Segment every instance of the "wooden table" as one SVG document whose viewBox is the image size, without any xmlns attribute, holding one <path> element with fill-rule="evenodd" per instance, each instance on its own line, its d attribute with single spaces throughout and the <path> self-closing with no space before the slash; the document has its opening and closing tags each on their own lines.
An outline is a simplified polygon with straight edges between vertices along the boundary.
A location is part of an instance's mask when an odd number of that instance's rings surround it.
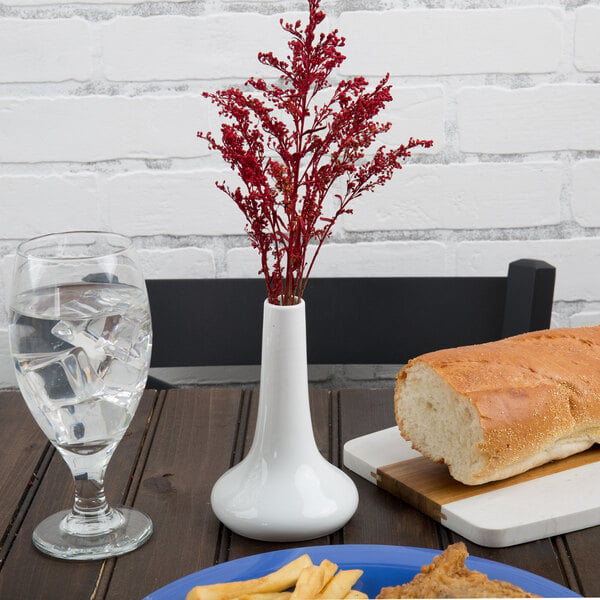
<svg viewBox="0 0 600 600">
<path fill-rule="evenodd" d="M 70 505 L 73 490 L 69 472 L 57 452 L 50 446 L 28 412 L 19 392 L 0 393 L 0 528 L 2 536 L 0 555 L 0 600 L 67 600 L 104 599 L 141 600 L 145 595 L 178 578 L 220 562 L 252 554 L 295 546 L 349 543 L 388 544 L 440 548 L 460 538 L 391 495 L 354 475 L 360 497 L 358 511 L 344 529 L 327 537 L 297 544 L 266 543 L 245 539 L 226 530 L 213 515 L 209 502 L 210 489 L 219 475 L 242 457 L 251 440 L 258 396 L 250 390 L 193 388 L 158 392 L 146 390 L 132 424 L 110 463 L 107 476 L 108 500 L 136 506 L 150 515 L 156 528 L 150 541 L 134 552 L 116 559 L 79 563 L 53 559 L 40 554 L 31 543 L 32 530 L 45 516 Z M 600 526 L 566 535 L 502 549 L 485 548 L 466 542 L 471 554 L 518 566 L 565 585 L 586 596 L 600 596 Z M 339 466 L 344 442 L 354 437 L 394 425 L 391 390 L 346 390 L 334 392 L 317 389 L 310 391 L 316 439 L 323 454 Z"/>
</svg>

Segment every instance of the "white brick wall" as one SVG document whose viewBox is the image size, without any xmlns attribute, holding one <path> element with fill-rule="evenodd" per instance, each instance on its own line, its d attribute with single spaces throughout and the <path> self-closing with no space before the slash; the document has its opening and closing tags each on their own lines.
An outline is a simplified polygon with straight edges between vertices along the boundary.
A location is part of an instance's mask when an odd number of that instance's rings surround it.
<svg viewBox="0 0 600 600">
<path fill-rule="evenodd" d="M 224 194 L 215 192 L 215 182 L 232 179 L 230 172 L 209 170 L 183 171 L 170 170 L 153 172 L 139 171 L 116 174 L 101 184 L 100 203 L 107 212 L 107 219 L 111 228 L 130 236 L 175 235 L 183 236 L 188 235 L 214 236 L 243 235 L 245 221 L 240 209 Z"/>
<path fill-rule="evenodd" d="M 493 275 L 504 275 L 508 262 L 520 258 L 537 258 L 548 262 L 556 266 L 557 270 L 555 293 L 555 301 L 592 301 L 600 298 L 600 277 L 595 277 L 595 265 L 600 263 L 600 238 L 596 237 L 567 239 L 491 241 L 476 241 L 460 242 L 457 247 L 456 262 L 456 275 L 472 275 L 483 272 Z"/>
<path fill-rule="evenodd" d="M 341 219 L 318 261 L 313 275 L 427 275 L 504 274 L 509 260 L 528 256 L 548 260 L 558 267 L 553 326 L 571 326 L 600 323 L 600 148 L 600 2 L 563 0 L 461 0 L 429 2 L 394 0 L 384 3 L 324 0 L 328 27 L 337 27 L 347 39 L 345 63 L 336 77 L 364 75 L 374 81 L 389 71 L 394 99 L 380 118 L 393 124 L 381 141 L 392 146 L 414 136 L 434 139 L 434 148 L 418 151 L 386 187 L 355 202 L 355 213 Z M 231 200 L 214 187 L 214 180 L 235 181 L 227 166 L 196 137 L 196 130 L 218 131 L 218 113 L 201 93 L 241 83 L 248 77 L 273 75 L 255 60 L 258 50 L 288 53 L 278 19 L 303 17 L 302 2 L 291 0 L 216 0 L 204 3 L 169 0 L 0 0 L 0 388 L 15 386 L 7 345 L 6 301 L 12 254 L 19 240 L 54 230 L 99 228 L 120 231 L 134 238 L 146 277 L 218 277 L 257 276 L 258 258 L 245 237 L 243 217 Z M 391 379 L 390 370 L 372 367 L 342 372 L 350 379 Z M 256 374 L 239 373 L 235 377 L 251 380 Z M 326 380 L 329 372 L 321 369 L 315 377 Z"/>
<path fill-rule="evenodd" d="M 348 39 L 347 59 L 341 70 L 346 75 L 363 74 L 374 75 L 381 74 L 426 76 L 490 73 L 540 73 L 556 71 L 561 61 L 563 41 L 563 13 L 559 10 L 541 6 L 518 9 L 434 10 L 353 11 L 343 13 L 339 21 L 339 28 Z"/>
<path fill-rule="evenodd" d="M 380 277 L 393 276 L 444 275 L 448 273 L 448 254 L 443 243 L 435 242 L 370 242 L 368 243 L 340 244 L 332 243 L 325 245 L 320 252 L 312 272 L 315 277 L 336 275 L 342 277 L 367 276 Z M 227 272 L 233 277 L 255 277 L 260 267 L 260 262 L 253 248 L 234 248 L 227 253 Z"/>
<path fill-rule="evenodd" d="M 103 37 L 105 72 L 107 79 L 118 81 L 141 81 L 240 78 L 246 78 L 249 73 L 255 72 L 257 76 L 272 77 L 270 70 L 256 61 L 257 53 L 262 49 L 266 38 L 276 54 L 283 55 L 287 52 L 287 39 L 278 25 L 279 17 L 256 14 L 228 14 L 203 17 L 169 16 L 116 18 L 104 26 Z M 157 37 L 164 41 L 161 45 L 156 43 Z M 291 15 L 285 18 L 296 18 Z"/>
<path fill-rule="evenodd" d="M 107 95 L 18 97 L 0 98 L 0 130 L 4 134 L 0 139 L 0 163 L 36 163 L 59 162 L 86 163 L 125 158 L 151 159 L 164 158 L 190 158 L 206 155 L 208 151 L 205 143 L 196 137 L 196 131 L 213 127 L 217 118 L 216 110 L 198 95 L 184 94 L 171 96 L 140 96 L 132 97 Z"/>
<path fill-rule="evenodd" d="M 47 19 L 37 20 L 15 19 L 7 18 L 0 21 L 0 82 L 38 82 L 61 81 L 72 79 L 83 81 L 89 80 L 92 75 L 92 64 L 91 25 L 82 19 L 52 20 Z"/>
<path fill-rule="evenodd" d="M 600 70 L 600 37 L 599 33 L 600 27 L 600 6 L 582 6 L 576 12 L 575 47 L 575 58 L 574 62 L 577 69 L 586 72 L 592 72 Z"/>
<path fill-rule="evenodd" d="M 599 188 L 600 176 L 600 160 L 597 159 L 593 160 L 582 160 L 577 162 L 573 168 L 573 199 L 572 204 L 574 220 L 583 227 L 600 227 L 600 192 Z"/>
<path fill-rule="evenodd" d="M 556 163 L 532 163 L 519 164 L 503 163 L 479 163 L 438 165 L 407 165 L 401 173 L 396 173 L 387 186 L 357 200 L 353 214 L 344 216 L 343 225 L 347 231 L 389 231 L 401 229 L 484 229 L 522 227 L 559 224 L 561 219 L 561 195 L 563 175 L 561 166 Z"/>
<path fill-rule="evenodd" d="M 558 84 L 538 86 L 522 89 L 511 89 L 488 86 L 484 87 L 466 87 L 457 93 L 458 126 L 460 139 L 460 149 L 467 153 L 500 154 L 533 153 L 548 151 L 577 150 L 597 151 L 600 147 L 600 127 L 596 119 L 600 111 L 600 86 L 596 84 Z"/>
</svg>

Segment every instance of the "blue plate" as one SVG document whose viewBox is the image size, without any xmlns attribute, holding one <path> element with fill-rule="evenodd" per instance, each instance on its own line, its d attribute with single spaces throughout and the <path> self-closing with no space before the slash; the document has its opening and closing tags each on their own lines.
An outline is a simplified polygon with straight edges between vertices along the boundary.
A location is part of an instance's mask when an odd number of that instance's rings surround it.
<svg viewBox="0 0 600 600">
<path fill-rule="evenodd" d="M 345 569 L 356 568 L 363 569 L 364 573 L 354 587 L 372 598 L 376 597 L 382 587 L 402 584 L 412 579 L 420 570 L 422 565 L 430 563 L 440 551 L 422 548 L 380 545 L 336 545 L 295 548 L 255 555 L 227 562 L 202 570 L 173 582 L 147 596 L 144 600 L 185 600 L 186 595 L 193 586 L 254 578 L 262 576 L 277 569 L 306 552 L 315 564 L 326 558 Z M 570 589 L 529 572 L 497 562 L 471 556 L 466 560 L 469 568 L 485 573 L 491 579 L 502 579 L 518 586 L 531 593 L 544 597 L 581 597 Z"/>
</svg>

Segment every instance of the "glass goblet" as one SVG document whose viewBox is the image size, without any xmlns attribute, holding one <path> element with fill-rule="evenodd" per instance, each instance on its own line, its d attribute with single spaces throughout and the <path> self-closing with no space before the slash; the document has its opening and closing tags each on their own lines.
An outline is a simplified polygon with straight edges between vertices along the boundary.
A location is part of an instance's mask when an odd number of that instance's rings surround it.
<svg viewBox="0 0 600 600">
<path fill-rule="evenodd" d="M 132 508 L 110 506 L 105 498 L 104 477 L 109 460 L 129 425 L 142 395 L 147 377 L 152 343 L 151 319 L 144 280 L 130 239 L 114 233 L 79 231 L 45 235 L 20 244 L 17 251 L 9 305 L 10 311 L 9 340 L 18 384 L 30 411 L 40 427 L 65 460 L 74 478 L 75 491 L 73 507 L 44 519 L 34 530 L 33 543 L 40 550 L 55 557 L 80 560 L 104 558 L 129 552 L 144 543 L 152 534 L 152 523 L 148 516 Z"/>
</svg>

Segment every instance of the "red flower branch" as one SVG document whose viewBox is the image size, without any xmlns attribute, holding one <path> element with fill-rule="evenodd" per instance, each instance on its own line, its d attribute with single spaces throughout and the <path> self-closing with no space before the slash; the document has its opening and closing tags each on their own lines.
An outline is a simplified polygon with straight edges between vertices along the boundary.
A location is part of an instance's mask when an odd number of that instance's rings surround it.
<svg viewBox="0 0 600 600">
<path fill-rule="evenodd" d="M 315 32 L 326 16 L 319 8 L 320 0 L 309 0 L 309 22 L 303 29 L 300 20 L 293 24 L 281 22 L 282 28 L 292 36 L 288 44 L 292 54 L 284 61 L 269 53 L 259 53 L 258 61 L 280 72 L 279 85 L 268 83 L 261 79 L 250 78 L 245 84 L 253 90 L 250 94 L 235 88 L 203 94 L 219 107 L 219 112 L 226 120 L 221 127 L 221 141 L 216 140 L 210 132 L 196 134 L 208 142 L 210 148 L 220 151 L 223 158 L 240 177 L 246 189 L 232 189 L 223 182 L 216 185 L 234 200 L 247 219 L 246 231 L 252 244 L 260 253 L 261 271 L 265 276 L 269 302 L 276 304 L 294 304 L 301 298 L 316 257 L 340 215 L 353 212 L 348 206 L 352 200 L 389 180 L 415 146 L 430 147 L 434 142 L 410 138 L 407 144 L 390 150 L 380 146 L 371 158 L 365 158 L 365 152 L 380 134 L 389 130 L 391 123 L 379 123 L 374 119 L 392 98 L 387 75 L 371 91 L 365 78 L 358 77 L 331 85 L 328 77 L 346 59 L 338 50 L 346 43 L 337 30 L 324 34 Z M 335 195 L 336 205 L 332 215 L 323 215 L 324 203 L 334 183 L 341 179 L 346 188 Z M 311 259 L 307 254 L 311 241 L 315 244 Z M 316 104 L 319 95 L 323 96 L 322 104 Z"/>
</svg>

